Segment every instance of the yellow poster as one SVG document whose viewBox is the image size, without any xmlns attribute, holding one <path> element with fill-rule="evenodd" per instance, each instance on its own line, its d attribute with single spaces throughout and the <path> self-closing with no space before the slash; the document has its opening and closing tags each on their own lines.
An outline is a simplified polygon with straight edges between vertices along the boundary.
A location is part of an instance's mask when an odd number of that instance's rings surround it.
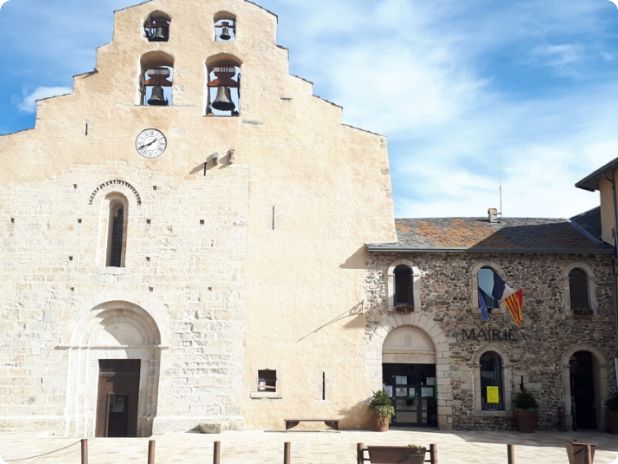
<svg viewBox="0 0 618 464">
<path fill-rule="evenodd" d="M 499 387 L 497 386 L 487 386 L 487 404 L 500 404 Z"/>
</svg>

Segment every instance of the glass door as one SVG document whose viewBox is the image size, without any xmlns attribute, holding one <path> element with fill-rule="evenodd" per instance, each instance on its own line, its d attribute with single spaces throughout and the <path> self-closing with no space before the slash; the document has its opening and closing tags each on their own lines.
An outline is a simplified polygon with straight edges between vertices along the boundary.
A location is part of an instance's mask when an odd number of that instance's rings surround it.
<svg viewBox="0 0 618 464">
<path fill-rule="evenodd" d="M 411 364 L 383 364 L 383 372 L 384 388 L 392 399 L 395 410 L 395 414 L 392 420 L 392 425 L 413 426 L 437 426 L 437 405 L 436 388 L 435 365 Z"/>
</svg>

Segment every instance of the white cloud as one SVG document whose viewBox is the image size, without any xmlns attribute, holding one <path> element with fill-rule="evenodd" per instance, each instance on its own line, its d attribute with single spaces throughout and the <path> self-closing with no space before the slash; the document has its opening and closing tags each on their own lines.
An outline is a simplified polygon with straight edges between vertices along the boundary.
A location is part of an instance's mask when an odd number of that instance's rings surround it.
<svg viewBox="0 0 618 464">
<path fill-rule="evenodd" d="M 1 9 L 4 4 L 5 4 L 10 0 L 0 0 L 0 7 Z"/>
<path fill-rule="evenodd" d="M 609 2 L 613 4 L 618 8 L 618 0 L 608 0 Z"/>
<path fill-rule="evenodd" d="M 18 109 L 23 112 L 32 113 L 36 111 L 36 100 L 38 100 L 54 96 L 62 95 L 71 93 L 73 89 L 66 87 L 48 87 L 42 86 L 37 88 L 32 92 L 24 97 L 17 105 Z"/>
</svg>

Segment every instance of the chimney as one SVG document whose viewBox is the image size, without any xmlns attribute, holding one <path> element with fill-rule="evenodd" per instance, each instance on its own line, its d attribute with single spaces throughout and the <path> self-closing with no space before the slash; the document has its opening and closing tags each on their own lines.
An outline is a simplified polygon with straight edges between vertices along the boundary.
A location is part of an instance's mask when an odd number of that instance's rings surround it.
<svg viewBox="0 0 618 464">
<path fill-rule="evenodd" d="M 498 212 L 496 208 L 489 208 L 488 211 L 488 219 L 489 223 L 498 223 Z"/>
</svg>

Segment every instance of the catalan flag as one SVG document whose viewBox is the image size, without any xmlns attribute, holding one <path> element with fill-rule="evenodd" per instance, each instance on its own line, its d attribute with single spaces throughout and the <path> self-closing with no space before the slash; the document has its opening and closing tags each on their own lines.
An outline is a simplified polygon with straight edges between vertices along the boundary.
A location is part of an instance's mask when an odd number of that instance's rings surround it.
<svg viewBox="0 0 618 464">
<path fill-rule="evenodd" d="M 509 296 L 502 300 L 506 306 L 510 313 L 512 317 L 515 324 L 520 327 L 523 320 L 522 308 L 523 304 L 523 293 L 522 289 L 520 289 Z"/>
</svg>

